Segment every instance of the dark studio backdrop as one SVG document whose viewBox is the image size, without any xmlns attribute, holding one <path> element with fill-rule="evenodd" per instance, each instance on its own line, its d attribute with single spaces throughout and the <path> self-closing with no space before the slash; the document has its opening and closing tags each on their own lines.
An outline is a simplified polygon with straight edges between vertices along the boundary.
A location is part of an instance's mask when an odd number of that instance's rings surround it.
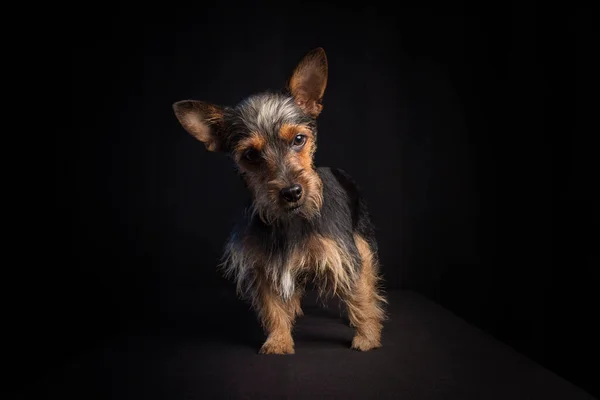
<svg viewBox="0 0 600 400">
<path fill-rule="evenodd" d="M 330 77 L 319 122 L 318 164 L 344 168 L 361 184 L 378 230 L 381 260 L 387 289 L 411 289 L 425 295 L 571 381 L 591 391 L 594 379 L 586 363 L 594 361 L 594 302 L 598 300 L 594 264 L 599 263 L 589 231 L 594 210 L 591 165 L 592 150 L 579 126 L 585 107 L 579 98 L 586 62 L 584 46 L 591 29 L 583 15 L 565 12 L 551 20 L 532 9 L 497 9 L 492 12 L 409 8 L 392 9 L 365 2 L 340 6 L 313 3 L 261 7 L 213 3 L 177 8 L 174 3 L 80 11 L 71 29 L 71 100 L 66 110 L 72 126 L 56 139 L 56 223 L 64 229 L 60 249 L 52 253 L 60 267 L 49 272 L 27 317 L 47 322 L 49 333 L 27 347 L 39 361 L 15 369 L 42 372 L 126 326 L 215 288 L 231 289 L 231 283 L 218 274 L 216 266 L 231 224 L 248 197 L 228 158 L 208 152 L 179 126 L 170 106 L 175 101 L 190 98 L 232 105 L 250 93 L 281 87 L 300 57 L 313 47 L 324 46 L 329 59 Z"/>
</svg>

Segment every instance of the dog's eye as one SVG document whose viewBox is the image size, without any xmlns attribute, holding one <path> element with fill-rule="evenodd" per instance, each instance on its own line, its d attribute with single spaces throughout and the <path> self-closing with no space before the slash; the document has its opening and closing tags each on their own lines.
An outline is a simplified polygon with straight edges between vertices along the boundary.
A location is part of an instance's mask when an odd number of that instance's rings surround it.
<svg viewBox="0 0 600 400">
<path fill-rule="evenodd" d="M 301 134 L 299 134 L 294 137 L 293 144 L 294 147 L 302 147 L 306 142 L 306 136 Z"/>
<path fill-rule="evenodd" d="M 258 151 L 254 149 L 249 149 L 244 152 L 243 157 L 246 161 L 253 164 L 258 162 L 259 160 L 260 162 L 260 155 Z"/>
</svg>

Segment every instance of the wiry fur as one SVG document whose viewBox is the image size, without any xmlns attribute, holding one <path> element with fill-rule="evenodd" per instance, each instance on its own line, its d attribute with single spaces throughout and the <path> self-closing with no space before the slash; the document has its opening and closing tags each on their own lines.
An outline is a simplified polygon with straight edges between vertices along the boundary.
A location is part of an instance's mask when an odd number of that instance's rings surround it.
<svg viewBox="0 0 600 400">
<path fill-rule="evenodd" d="M 362 351 L 380 347 L 385 299 L 381 292 L 376 240 L 365 202 L 352 178 L 340 169 L 314 166 L 313 159 L 316 148 L 317 130 L 316 119 L 322 109 L 321 101 L 327 79 L 327 61 L 321 48 L 306 55 L 294 71 L 285 91 L 278 93 L 263 93 L 249 97 L 234 107 L 221 107 L 192 100 L 175 103 L 174 109 L 182 125 L 211 151 L 222 151 L 231 155 L 252 196 L 252 204 L 234 229 L 226 246 L 221 266 L 226 276 L 234 280 L 239 294 L 252 303 L 268 336 L 261 349 L 262 353 L 289 354 L 294 352 L 291 331 L 296 317 L 302 315 L 301 298 L 307 281 L 312 278 L 322 294 L 332 294 L 341 297 L 347 306 L 350 323 L 357 329 L 352 347 Z M 298 184 L 302 193 L 292 198 L 283 196 L 282 191 Z"/>
<path fill-rule="evenodd" d="M 308 194 L 306 206 L 297 211 L 306 218 L 317 216 L 322 202 L 320 180 L 316 178 L 312 164 L 312 157 L 316 148 L 317 129 L 315 120 L 306 115 L 289 94 L 266 92 L 251 96 L 227 112 L 226 118 L 231 121 L 224 133 L 229 148 L 235 149 L 248 138 L 258 133 L 267 145 L 263 155 L 266 167 L 258 170 L 249 167 L 241 162 L 242 152 L 233 150 L 233 156 L 240 171 L 253 195 L 252 213 L 257 215 L 267 224 L 275 223 L 285 214 L 280 207 L 273 207 L 278 201 L 279 189 L 295 182 L 302 182 Z M 289 148 L 281 143 L 281 130 L 287 126 L 302 127 L 310 136 L 310 150 L 306 159 L 311 165 L 303 165 L 285 156 Z"/>
<path fill-rule="evenodd" d="M 302 284 L 308 276 L 313 276 L 323 292 L 330 291 L 334 294 L 350 293 L 360 267 L 361 257 L 353 236 L 351 203 L 343 187 L 329 168 L 318 168 L 317 173 L 323 186 L 323 203 L 319 218 L 307 219 L 297 218 L 274 225 L 269 225 L 252 214 L 246 216 L 234 230 L 226 247 L 223 265 L 226 275 L 235 279 L 241 295 L 255 296 L 256 275 L 259 270 L 284 300 L 289 300 L 295 291 L 297 282 Z"/>
</svg>

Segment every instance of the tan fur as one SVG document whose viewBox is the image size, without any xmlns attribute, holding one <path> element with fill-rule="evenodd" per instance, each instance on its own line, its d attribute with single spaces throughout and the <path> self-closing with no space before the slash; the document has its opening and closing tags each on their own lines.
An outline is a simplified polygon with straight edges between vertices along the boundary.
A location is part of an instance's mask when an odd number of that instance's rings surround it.
<svg viewBox="0 0 600 400">
<path fill-rule="evenodd" d="M 260 354 L 294 354 L 294 344 L 292 336 L 292 329 L 297 312 L 299 299 L 295 298 L 289 300 L 285 300 L 274 291 L 269 281 L 263 274 L 259 274 L 259 278 L 258 288 L 255 301 L 260 321 L 268 337 L 260 349 Z"/>
<path fill-rule="evenodd" d="M 257 294 L 245 292 L 248 288 L 243 287 L 246 278 L 252 274 L 260 276 L 262 283 L 268 282 L 274 291 L 286 301 L 295 296 L 302 296 L 297 292 L 303 288 L 296 285 L 302 276 L 314 275 L 321 294 L 330 293 L 334 295 L 344 295 L 351 292 L 356 275 L 352 268 L 354 262 L 349 251 L 339 242 L 316 234 L 304 242 L 297 244 L 284 262 L 280 264 L 269 261 L 271 257 L 252 236 L 244 237 L 239 246 L 232 245 L 226 249 L 226 257 L 222 265 L 225 269 L 226 276 L 235 278 L 239 293 L 253 296 Z"/>
<path fill-rule="evenodd" d="M 315 275 L 321 294 L 330 293 L 334 295 L 343 295 L 349 293 L 352 289 L 353 281 L 355 278 L 355 274 L 352 268 L 354 262 L 348 249 L 344 248 L 341 242 L 328 238 L 320 236 L 313 236 L 310 241 L 310 266 Z"/>
<path fill-rule="evenodd" d="M 292 296 L 292 301 L 294 312 L 296 317 L 300 317 L 304 315 L 301 305 L 301 301 L 304 290 L 301 288 L 297 288 L 295 293 L 293 297 Z"/>
<path fill-rule="evenodd" d="M 288 83 L 288 87 L 298 105 L 307 113 L 316 118 L 323 110 L 322 100 L 328 79 L 328 63 L 326 55 L 322 48 L 317 48 L 306 54 L 296 67 Z"/>
<path fill-rule="evenodd" d="M 357 233 L 354 238 L 361 257 L 361 268 L 357 275 L 352 269 L 353 261 L 348 251 L 335 240 L 320 236 L 313 236 L 306 242 L 298 246 L 292 254 L 284 268 L 285 273 L 270 268 L 265 264 L 257 270 L 258 281 L 252 300 L 254 306 L 258 312 L 261 323 L 268 337 L 260 350 L 264 354 L 294 354 L 292 331 L 296 317 L 302 315 L 301 302 L 303 287 L 299 285 L 291 288 L 290 296 L 282 296 L 280 280 L 283 274 L 289 273 L 293 282 L 300 282 L 299 277 L 306 273 L 314 274 L 320 290 L 340 296 L 346 303 L 351 324 L 356 330 L 352 345 L 353 350 L 367 351 L 381 346 L 382 323 L 385 318 L 383 307 L 386 301 L 382 294 L 379 285 L 380 280 L 376 258 L 367 242 Z M 255 248 L 254 253 L 257 258 L 263 258 Z"/>
<path fill-rule="evenodd" d="M 262 151 L 265 145 L 265 138 L 261 135 L 257 133 L 253 133 L 246 138 L 240 141 L 235 147 L 234 151 L 234 156 L 237 163 L 240 163 L 240 159 L 242 158 L 243 154 L 246 150 L 253 149 L 259 152 Z"/>
<path fill-rule="evenodd" d="M 257 213 L 263 222 L 269 225 L 277 221 L 282 215 L 283 210 L 272 206 L 281 202 L 280 195 L 281 189 L 290 185 L 288 181 L 279 176 L 279 166 L 276 155 L 271 154 L 271 149 L 267 148 L 263 149 L 264 165 L 258 172 L 251 167 L 247 168 L 243 167 L 245 178 L 249 188 L 254 194 L 253 212 Z M 304 188 L 303 207 L 300 214 L 305 218 L 310 219 L 319 215 L 323 203 L 322 182 L 315 170 L 313 164 L 314 142 L 308 134 L 309 139 L 302 150 L 296 153 L 290 153 L 286 161 L 288 166 L 295 176 L 294 183 L 298 183 Z"/>
<path fill-rule="evenodd" d="M 223 110 L 218 106 L 200 101 L 192 100 L 183 100 L 173 104 L 174 111 L 177 118 L 185 130 L 198 140 L 203 143 L 208 151 L 220 151 L 222 147 L 221 138 L 219 138 L 218 132 L 222 125 L 223 121 Z"/>
<path fill-rule="evenodd" d="M 314 176 L 314 155 L 316 151 L 316 141 L 312 131 L 307 128 L 302 126 L 288 125 L 284 125 L 280 131 L 280 135 L 283 139 L 291 142 L 297 134 L 303 133 L 307 138 L 305 144 L 300 151 L 296 152 L 293 156 L 290 157 L 290 163 L 293 164 L 296 169 L 304 171 L 310 171 Z"/>
<path fill-rule="evenodd" d="M 309 224 L 320 215 L 323 204 L 323 183 L 315 168 L 313 158 L 317 146 L 316 139 L 317 133 L 307 126 L 287 123 L 280 128 L 278 141 L 270 141 L 274 121 L 305 121 L 296 105 L 306 113 L 316 118 L 323 110 L 322 101 L 328 78 L 328 64 L 324 49 L 318 48 L 305 55 L 295 68 L 287 84 L 291 96 L 254 96 L 231 114 L 219 106 L 193 100 L 185 100 L 172 104 L 180 124 L 211 151 L 226 151 L 231 153 L 253 196 L 252 217 L 256 215 L 267 225 L 278 225 L 276 233 L 285 233 L 285 228 L 290 228 L 290 237 L 277 237 L 277 248 L 261 235 L 245 234 L 243 230 L 234 231 L 227 245 L 222 266 L 226 276 L 235 278 L 238 293 L 250 300 L 268 337 L 259 351 L 264 354 L 294 354 L 292 331 L 296 318 L 303 314 L 301 304 L 304 287 L 308 279 L 313 277 L 322 297 L 325 294 L 337 295 L 346 303 L 351 324 L 356 330 L 352 345 L 354 349 L 365 351 L 381 346 L 382 321 L 385 317 L 383 307 L 385 300 L 380 290 L 377 258 L 365 238 L 355 233 L 353 244 L 350 237 L 326 237 L 316 225 L 307 239 L 301 239 L 307 231 L 298 234 L 295 219 L 300 218 Z M 229 122 L 241 124 L 254 131 L 247 137 L 230 136 Z M 284 199 L 281 190 L 296 184 L 303 188 L 300 198 Z M 305 144 L 294 143 L 294 139 L 299 133 L 306 136 Z M 282 153 L 281 139 L 288 144 L 289 151 Z"/>
<path fill-rule="evenodd" d="M 288 261 L 286 268 L 290 273 L 296 283 L 300 275 L 313 275 L 320 290 L 321 294 L 329 293 L 333 295 L 340 295 L 344 293 L 349 293 L 352 289 L 352 282 L 354 278 L 354 273 L 352 269 L 353 261 L 350 252 L 342 246 L 340 242 L 318 235 L 310 237 L 305 243 L 299 244 L 292 253 Z"/>
<path fill-rule="evenodd" d="M 355 242 L 359 251 L 361 256 L 362 266 L 360 274 L 353 290 L 345 298 L 348 310 L 349 318 L 352 326 L 356 327 L 356 333 L 352 343 L 352 348 L 363 351 L 381 347 L 381 339 L 382 323 L 385 318 L 385 314 L 382 307 L 386 302 L 385 298 L 381 295 L 379 286 L 380 280 L 376 258 L 367 242 L 359 235 L 355 233 Z"/>
<path fill-rule="evenodd" d="M 312 137 L 312 131 L 306 127 L 301 125 L 283 124 L 279 132 L 279 137 L 284 140 L 288 142 L 292 142 L 296 135 L 300 134 L 304 134 L 308 136 Z"/>
</svg>

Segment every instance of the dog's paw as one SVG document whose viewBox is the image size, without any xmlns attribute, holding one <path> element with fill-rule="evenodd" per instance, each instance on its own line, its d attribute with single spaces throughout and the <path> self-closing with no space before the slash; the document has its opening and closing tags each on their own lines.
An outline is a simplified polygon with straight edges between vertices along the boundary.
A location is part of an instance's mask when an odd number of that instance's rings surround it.
<svg viewBox="0 0 600 400">
<path fill-rule="evenodd" d="M 367 351 L 378 348 L 383 347 L 379 338 L 374 339 L 363 336 L 358 335 L 353 338 L 351 348 L 360 351 Z"/>
<path fill-rule="evenodd" d="M 288 354 L 294 354 L 294 344 L 291 338 L 268 338 L 262 346 L 259 352 L 261 354 L 277 354 L 281 355 Z"/>
</svg>

